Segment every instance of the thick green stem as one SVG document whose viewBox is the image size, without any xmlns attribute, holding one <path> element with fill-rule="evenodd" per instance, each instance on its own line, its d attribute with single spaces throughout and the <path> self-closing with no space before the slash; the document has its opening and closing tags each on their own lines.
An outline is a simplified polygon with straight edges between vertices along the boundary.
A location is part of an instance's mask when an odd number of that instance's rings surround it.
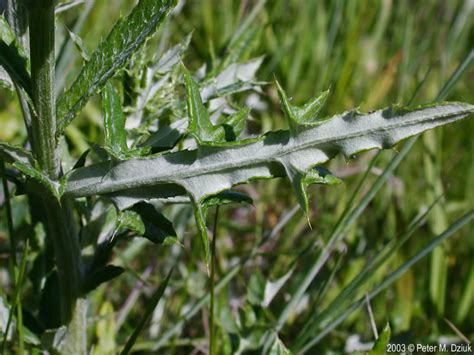
<svg viewBox="0 0 474 355">
<path fill-rule="evenodd" d="M 56 126 L 54 80 L 55 65 L 54 44 L 54 0 L 34 0 L 29 2 L 29 23 L 30 43 L 31 73 L 33 92 L 33 98 L 36 114 L 32 124 L 35 147 L 35 155 L 42 169 L 51 179 L 57 179 L 60 175 L 60 167 L 58 149 L 57 150 L 58 142 L 56 138 Z"/>
<path fill-rule="evenodd" d="M 32 122 L 32 129 L 34 143 L 33 147 L 35 155 L 43 172 L 53 180 L 58 180 L 61 175 L 58 142 L 56 135 L 56 114 L 54 80 L 55 67 L 54 34 L 55 29 L 54 14 L 54 0 L 30 0 L 28 4 L 28 15 L 30 42 L 31 74 L 33 93 L 33 100 L 35 112 Z M 61 303 L 61 319 L 64 324 L 69 324 L 69 329 L 74 332 L 86 332 L 82 327 L 75 326 L 73 314 L 81 293 L 81 262 L 80 249 L 71 202 L 66 199 L 58 200 L 51 197 L 44 200 L 49 236 L 53 241 L 56 263 L 60 281 Z"/>
</svg>

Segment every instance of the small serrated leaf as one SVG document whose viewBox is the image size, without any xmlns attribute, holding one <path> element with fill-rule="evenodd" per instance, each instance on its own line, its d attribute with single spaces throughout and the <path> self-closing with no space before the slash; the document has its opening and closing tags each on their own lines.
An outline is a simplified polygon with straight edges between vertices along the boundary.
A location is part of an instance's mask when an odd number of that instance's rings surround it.
<svg viewBox="0 0 474 355">
<path fill-rule="evenodd" d="M 246 120 L 249 114 L 250 110 L 248 108 L 244 108 L 228 116 L 222 116 L 222 118 L 218 119 L 217 124 L 224 129 L 224 141 L 229 142 L 236 141 L 238 137 L 242 132 L 245 128 Z"/>
<path fill-rule="evenodd" d="M 75 45 L 84 61 L 84 62 L 88 62 L 90 60 L 90 56 L 87 49 L 84 45 L 82 38 L 80 36 L 69 30 L 68 31 L 69 35 L 74 44 Z"/>
<path fill-rule="evenodd" d="M 177 241 L 177 235 L 172 223 L 151 204 L 144 202 L 140 202 L 132 207 L 131 211 L 135 212 L 142 222 L 143 228 L 135 218 L 135 222 L 133 226 L 135 229 L 134 231 L 156 244 L 171 243 L 173 239 Z M 130 215 L 128 217 L 132 218 L 134 216 Z M 143 230 L 140 234 L 139 232 Z"/>
<path fill-rule="evenodd" d="M 149 147 L 144 147 L 133 149 L 128 148 L 125 128 L 126 118 L 122 110 L 121 98 L 111 83 L 109 81 L 102 91 L 102 104 L 104 119 L 105 141 L 105 150 L 113 159 L 124 160 L 133 157 L 139 157 L 148 154 L 150 150 Z"/>
<path fill-rule="evenodd" d="M 307 192 L 306 190 L 309 185 L 317 184 L 324 185 L 334 185 L 339 184 L 343 181 L 333 175 L 326 169 L 322 167 L 315 167 L 305 171 L 298 169 L 299 168 L 286 159 L 282 159 L 280 161 L 285 168 L 287 175 L 291 182 L 299 204 L 305 214 L 307 214 L 309 205 L 308 200 Z"/>
</svg>

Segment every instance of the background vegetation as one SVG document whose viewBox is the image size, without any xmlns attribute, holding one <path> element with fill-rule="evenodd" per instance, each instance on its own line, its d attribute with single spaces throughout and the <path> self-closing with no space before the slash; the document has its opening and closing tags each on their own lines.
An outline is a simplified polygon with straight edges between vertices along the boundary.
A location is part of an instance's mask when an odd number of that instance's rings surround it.
<svg viewBox="0 0 474 355">
<path fill-rule="evenodd" d="M 240 349 L 252 350 L 268 328 L 278 328 L 281 341 L 292 349 L 325 352 L 359 348 L 374 341 L 374 325 L 380 333 L 388 321 L 394 342 L 437 343 L 446 338 L 474 338 L 474 223 L 469 224 L 370 301 L 371 317 L 365 304 L 343 318 L 342 322 L 313 346 L 310 341 L 331 327 L 353 302 L 371 292 L 388 274 L 400 267 L 462 215 L 474 208 L 474 123 L 472 119 L 423 134 L 368 205 L 363 200 L 397 151 L 369 152 L 349 162 L 337 157 L 327 167 L 345 182 L 339 186 L 310 188 L 310 224 L 299 208 L 287 180 L 254 183 L 241 188 L 255 199 L 255 206 L 221 206 L 217 222 L 217 292 L 216 301 L 217 347 L 224 353 Z M 366 112 L 395 103 L 426 103 L 435 100 L 440 90 L 463 61 L 467 66 L 445 99 L 472 103 L 473 83 L 473 1 L 306 1 L 199 0 L 182 2 L 153 39 L 149 50 L 161 53 L 193 33 L 185 59 L 186 66 L 196 71 L 204 62 L 209 66 L 222 55 L 237 31 L 250 31 L 246 58 L 265 57 L 257 76 L 260 81 L 278 80 L 297 104 L 330 87 L 331 93 L 323 113 L 329 115 L 359 106 Z M 124 267 L 128 272 L 91 294 L 91 314 L 89 330 L 96 354 L 116 353 L 139 322 L 155 288 L 162 282 L 171 266 L 177 265 L 163 298 L 135 346 L 136 351 L 186 354 L 207 352 L 209 306 L 201 302 L 209 293 L 209 282 L 190 206 L 175 205 L 166 207 L 165 213 L 173 222 L 182 245 L 155 245 L 141 238 L 119 246 L 113 263 Z M 134 2 L 126 0 L 104 1 L 96 0 L 58 14 L 58 47 L 67 36 L 66 27 L 82 37 L 86 49 L 93 50 L 121 14 L 128 13 Z M 99 101 L 91 101 L 78 119 L 67 130 L 67 143 L 76 158 L 94 142 L 103 141 L 102 120 Z M 249 123 L 248 134 L 286 127 L 274 85 L 265 85 L 257 96 Z M 0 140 L 22 145 L 26 135 L 15 96 L 2 89 L 0 93 Z M 0 211 L 0 330 L 4 321 L 15 288 L 9 270 L 9 247 L 4 208 Z M 343 237 L 295 306 L 290 308 L 285 324 L 280 324 L 281 314 L 294 299 L 323 244 L 340 225 Z M 30 234 L 42 235 L 41 227 L 30 225 L 30 212 L 22 196 L 12 199 L 15 232 L 21 249 Z M 25 256 L 27 277 L 19 292 L 28 325 L 28 305 L 32 296 L 37 245 L 29 245 Z M 65 83 L 76 76 L 83 58 L 73 47 L 62 78 Z M 398 248 L 392 245 L 404 237 L 414 218 L 436 202 L 408 240 Z M 368 261 L 383 255 L 380 267 L 367 268 Z M 349 293 L 345 287 L 359 275 L 365 276 Z M 326 323 L 316 324 L 323 309 L 329 309 Z M 268 291 L 283 287 L 270 302 Z M 213 226 L 213 209 L 207 225 Z M 328 307 L 336 298 L 338 307 Z M 362 205 L 363 213 L 354 212 Z"/>
</svg>

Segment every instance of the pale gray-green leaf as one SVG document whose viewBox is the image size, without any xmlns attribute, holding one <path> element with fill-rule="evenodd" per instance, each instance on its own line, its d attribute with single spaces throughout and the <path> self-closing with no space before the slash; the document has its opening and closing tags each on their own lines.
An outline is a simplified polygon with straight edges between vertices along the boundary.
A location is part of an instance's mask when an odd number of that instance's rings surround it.
<svg viewBox="0 0 474 355">
<path fill-rule="evenodd" d="M 224 69 L 214 77 L 206 81 L 200 93 L 203 101 L 206 102 L 213 98 L 251 89 L 255 87 L 255 75 L 263 61 L 263 57 L 259 57 L 243 63 L 233 63 Z"/>
<path fill-rule="evenodd" d="M 441 104 L 419 107 L 412 110 L 393 108 L 377 111 L 371 114 L 363 114 L 352 111 L 337 115 L 314 127 L 307 127 L 294 137 L 287 131 L 272 132 L 257 138 L 214 146 L 204 146 L 196 150 L 175 152 L 154 157 L 117 162 L 111 167 L 109 162 L 95 164 L 91 166 L 74 170 L 69 175 L 65 194 L 76 197 L 104 194 L 123 195 L 129 198 L 138 198 L 148 192 L 147 198 L 169 197 L 185 192 L 191 196 L 194 201 L 200 201 L 204 198 L 239 184 L 255 179 L 263 179 L 286 175 L 285 168 L 289 166 L 299 171 L 307 171 L 313 167 L 326 161 L 340 152 L 349 158 L 365 150 L 388 148 L 406 138 L 441 125 L 451 123 L 466 117 L 473 112 L 474 106 L 462 103 L 441 103 Z"/>
</svg>

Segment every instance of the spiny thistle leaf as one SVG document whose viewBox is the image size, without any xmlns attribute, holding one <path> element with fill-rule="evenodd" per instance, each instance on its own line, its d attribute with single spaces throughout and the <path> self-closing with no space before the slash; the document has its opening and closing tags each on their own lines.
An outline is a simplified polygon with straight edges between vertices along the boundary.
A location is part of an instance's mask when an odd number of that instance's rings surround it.
<svg viewBox="0 0 474 355">
<path fill-rule="evenodd" d="M 292 134 L 297 134 L 299 129 L 303 126 L 319 124 L 321 121 L 319 114 L 326 101 L 329 94 L 329 90 L 322 93 L 318 96 L 311 99 L 302 106 L 296 106 L 289 103 L 289 99 L 277 80 L 275 80 L 277 89 L 285 116 L 287 118 L 290 130 Z"/>
<path fill-rule="evenodd" d="M 198 85 L 192 78 L 187 70 L 183 65 L 182 69 L 185 82 L 187 97 L 187 105 L 189 120 L 188 132 L 194 137 L 199 145 L 215 145 L 216 143 L 235 140 L 237 136 L 241 133 L 245 125 L 245 119 L 248 114 L 248 110 L 242 110 L 229 117 L 219 125 L 213 125 L 208 112 L 202 101 Z"/>
<path fill-rule="evenodd" d="M 31 80 L 29 72 L 29 65 L 26 52 L 19 42 L 18 42 L 14 33 L 3 15 L 0 15 L 0 66 L 4 68 L 9 75 L 13 82 L 23 88 L 30 97 L 32 93 L 31 88 Z"/>
<path fill-rule="evenodd" d="M 70 88 L 58 98 L 57 116 L 61 120 L 59 126 L 59 134 L 67 126 L 87 102 L 92 95 L 99 91 L 116 72 L 124 67 L 130 57 L 154 32 L 175 4 L 177 0 L 140 0 L 138 4 L 126 18 L 118 20 L 106 39 L 100 43 L 88 62 L 83 66 L 82 70 Z"/>
<path fill-rule="evenodd" d="M 309 206 L 307 193 L 306 190 L 309 185 L 317 184 L 324 185 L 333 185 L 340 184 L 342 181 L 327 170 L 322 167 L 315 167 L 306 171 L 302 171 L 286 163 L 285 167 L 287 175 L 291 182 L 299 204 L 305 214 L 307 214 Z"/>
<path fill-rule="evenodd" d="M 282 176 L 297 177 L 297 189 L 302 190 L 301 186 L 318 180 L 310 169 L 327 161 L 339 153 L 351 158 L 356 154 L 367 150 L 389 148 L 402 140 L 427 130 L 465 118 L 474 111 L 474 106 L 462 103 L 441 103 L 433 105 L 422 106 L 412 109 L 394 107 L 367 114 L 351 111 L 330 118 L 315 126 L 304 126 L 298 134 L 293 135 L 288 131 L 271 132 L 259 137 L 233 142 L 226 142 L 212 146 L 206 145 L 194 150 L 185 150 L 142 159 L 132 159 L 115 163 L 105 162 L 99 163 L 69 172 L 65 195 L 73 197 L 97 195 L 106 195 L 112 198 L 116 204 L 122 207 L 145 199 L 169 197 L 187 193 L 196 208 L 196 218 L 200 231 L 205 239 L 203 224 L 206 219 L 199 207 L 206 198 L 237 185 L 257 179 L 266 179 Z M 304 209 L 306 204 L 304 196 L 299 197 Z M 305 176 L 305 182 L 301 182 L 302 176 Z"/>
</svg>

